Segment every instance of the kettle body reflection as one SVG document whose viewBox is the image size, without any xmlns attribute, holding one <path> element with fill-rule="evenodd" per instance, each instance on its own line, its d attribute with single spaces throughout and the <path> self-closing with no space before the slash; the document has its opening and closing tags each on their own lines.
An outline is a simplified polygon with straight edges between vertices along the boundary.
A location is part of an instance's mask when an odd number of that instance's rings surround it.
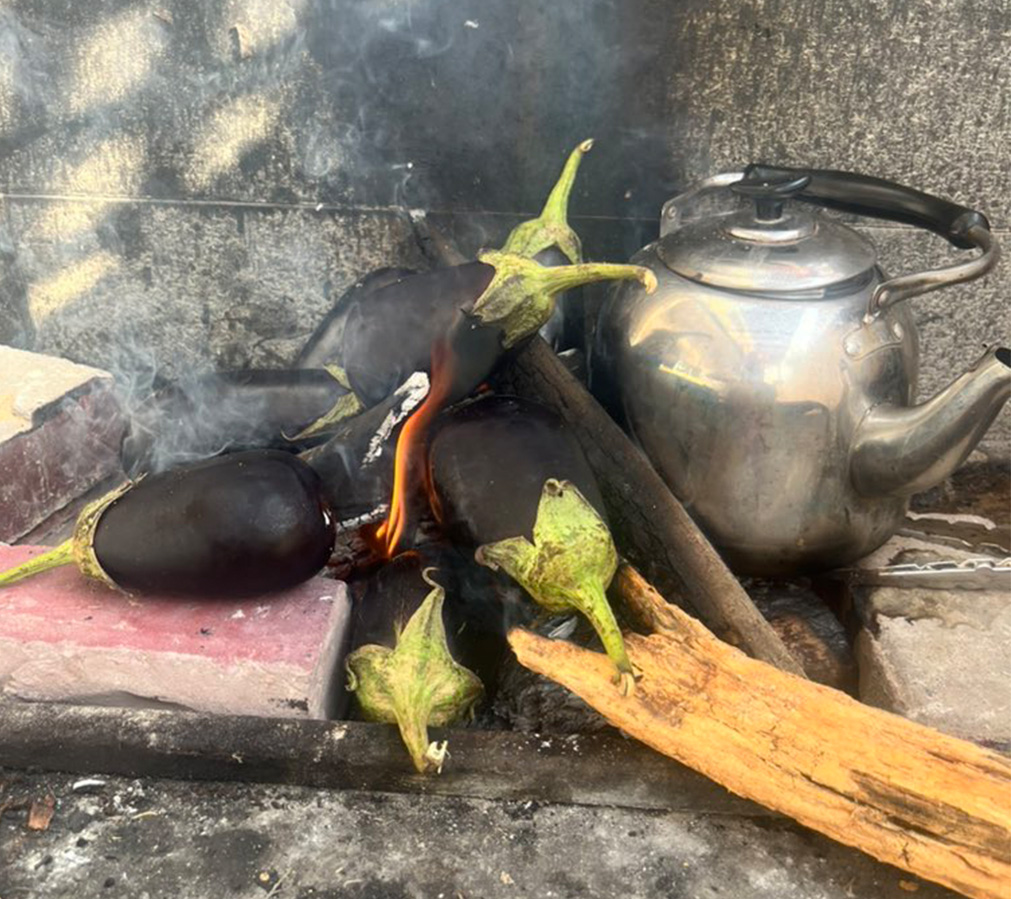
<svg viewBox="0 0 1011 899">
<path fill-rule="evenodd" d="M 910 296 L 980 275 L 994 265 L 998 249 L 981 214 L 878 179 L 838 172 L 809 172 L 753 166 L 746 171 L 713 178 L 665 205 L 660 237 L 631 260 L 654 270 L 659 288 L 651 295 L 625 284 L 615 287 L 602 309 L 592 355 L 592 386 L 622 419 L 660 473 L 732 567 L 740 573 L 771 575 L 843 565 L 874 550 L 900 526 L 910 495 L 942 479 L 966 457 L 1011 393 L 1008 350 L 991 350 L 982 361 L 927 404 L 915 405 L 919 349 Z M 983 253 L 945 269 L 887 279 L 878 266 L 874 247 L 858 233 L 812 209 L 811 203 L 916 222 L 945 234 L 956 245 L 978 247 Z M 715 197 L 721 206 L 691 220 L 687 214 Z"/>
</svg>

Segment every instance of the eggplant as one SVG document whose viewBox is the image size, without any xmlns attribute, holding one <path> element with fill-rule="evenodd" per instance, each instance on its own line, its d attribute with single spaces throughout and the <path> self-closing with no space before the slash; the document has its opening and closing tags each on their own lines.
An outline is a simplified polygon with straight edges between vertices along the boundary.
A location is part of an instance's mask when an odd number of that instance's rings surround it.
<svg viewBox="0 0 1011 899">
<path fill-rule="evenodd" d="M 316 574 L 327 563 L 335 538 L 335 527 L 330 511 L 322 498 L 319 478 L 311 468 L 291 453 L 269 450 L 256 450 L 223 456 L 180 467 L 127 484 L 87 506 L 78 517 L 73 538 L 54 549 L 0 575 L 0 587 L 62 564 L 76 563 L 83 574 L 123 590 L 177 596 L 246 597 L 289 588 Z"/>
<path fill-rule="evenodd" d="M 560 417 L 542 404 L 524 398 L 505 395 L 489 395 L 442 414 L 434 425 L 428 452 L 430 482 L 438 499 L 437 515 L 451 540 L 476 546 L 520 535 L 531 537 L 544 482 L 550 478 L 566 479 L 574 484 L 603 518 L 605 507 L 594 475 L 577 441 Z"/>
<path fill-rule="evenodd" d="M 430 372 L 434 346 L 447 343 L 452 359 L 454 347 L 462 341 L 468 344 L 472 371 L 468 377 L 456 372 L 450 402 L 468 395 L 492 369 L 504 351 L 538 331 L 553 315 L 555 296 L 580 285 L 602 280 L 634 278 L 641 281 L 651 293 L 656 283 L 652 272 L 636 266 L 601 264 L 555 266 L 558 261 L 575 262 L 582 258 L 579 238 L 566 222 L 567 202 L 581 157 L 593 144 L 585 140 L 571 155 L 540 216 L 513 229 L 502 252 L 484 252 L 474 261 L 399 278 L 379 287 L 380 279 L 353 288 L 322 323 L 296 361 L 299 365 L 330 363 L 340 367 L 356 396 L 366 408 L 382 401 L 416 371 Z M 540 265 L 538 255 L 555 267 Z M 482 346 L 480 357 L 474 347 Z"/>
<path fill-rule="evenodd" d="M 426 398 L 429 388 L 429 379 L 422 372 L 410 378 L 388 398 L 381 403 L 336 425 L 326 442 L 303 451 L 299 457 L 312 467 L 321 479 L 323 495 L 339 523 L 370 516 L 389 498 L 393 480 L 394 430 L 404 422 Z"/>
<path fill-rule="evenodd" d="M 181 380 L 158 390 L 131 416 L 121 444 L 121 459 L 125 471 L 133 478 L 143 473 L 158 473 L 175 465 L 223 453 L 261 448 L 284 449 L 297 453 L 318 440 L 311 439 L 322 423 L 342 418 L 359 408 L 347 386 L 340 380 L 340 374 L 321 369 L 297 370 L 256 370 L 219 371 L 193 379 Z"/>
<path fill-rule="evenodd" d="M 635 266 L 600 264 L 547 268 L 520 256 L 490 252 L 481 254 L 479 261 L 423 273 L 383 288 L 348 312 L 343 337 L 342 363 L 350 387 L 366 407 L 381 401 L 416 371 L 430 372 L 433 346 L 462 329 L 472 335 L 479 334 L 486 348 L 480 371 L 485 378 L 504 351 L 535 332 L 553 311 L 552 295 L 576 285 L 612 278 L 636 278 L 649 287 L 656 282 L 649 271 Z M 465 397 L 481 380 L 458 388 Z"/>
<path fill-rule="evenodd" d="M 617 670 L 616 680 L 624 693 L 633 688 L 633 670 L 605 591 L 617 568 L 617 553 L 606 524 L 602 498 L 592 473 L 574 437 L 554 413 L 536 403 L 516 397 L 489 396 L 443 414 L 435 424 L 428 452 L 428 475 L 434 498 L 434 511 L 448 534 L 475 547 L 475 560 L 512 576 L 548 613 L 559 614 L 575 608 L 589 619 Z"/>
<path fill-rule="evenodd" d="M 375 576 L 362 602 L 356 604 L 353 620 L 352 648 L 345 662 L 348 679 L 347 688 L 354 696 L 361 715 L 368 720 L 397 724 L 418 773 L 441 770 L 446 754 L 446 745 L 428 741 L 427 727 L 450 725 L 471 713 L 484 694 L 482 682 L 474 672 L 457 661 L 453 647 L 463 640 L 462 632 L 452 624 L 447 628 L 446 592 L 440 584 L 436 569 L 426 566 L 420 553 L 408 553 L 394 559 Z"/>
<path fill-rule="evenodd" d="M 394 283 L 416 275 L 417 271 L 413 269 L 393 267 L 385 267 L 373 271 L 360 278 L 346 290 L 319 324 L 300 351 L 291 366 L 296 369 L 323 368 L 330 365 L 342 366 L 341 350 L 347 314 L 360 303 L 367 302 L 369 297 L 378 290 Z"/>
<path fill-rule="evenodd" d="M 534 259 L 543 265 L 552 266 L 583 262 L 580 239 L 567 223 L 568 200 L 582 157 L 593 145 L 593 140 L 585 140 L 571 153 L 539 216 L 516 226 L 508 237 L 502 251 Z M 317 327 L 293 362 L 293 368 L 309 368 L 333 365 L 344 367 L 344 336 L 347 320 L 351 311 L 367 303 L 377 291 L 391 284 L 410 279 L 419 273 L 411 269 L 387 267 L 373 271 L 356 281 L 341 297 Z M 451 262 L 448 268 L 457 268 L 468 264 L 448 241 L 443 240 L 423 219 L 421 224 L 415 222 L 415 230 L 421 233 L 423 242 L 441 245 L 433 250 L 433 255 Z M 469 273 L 463 272 L 463 280 L 467 281 Z M 479 291 L 488 286 L 484 282 Z"/>
</svg>

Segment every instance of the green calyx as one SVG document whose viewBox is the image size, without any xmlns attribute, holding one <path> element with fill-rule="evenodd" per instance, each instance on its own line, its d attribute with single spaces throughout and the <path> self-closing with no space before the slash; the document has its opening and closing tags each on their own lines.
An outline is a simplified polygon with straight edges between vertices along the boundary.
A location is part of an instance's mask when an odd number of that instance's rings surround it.
<svg viewBox="0 0 1011 899">
<path fill-rule="evenodd" d="M 472 311 L 483 323 L 499 327 L 503 333 L 503 348 L 508 349 L 539 330 L 552 316 L 556 294 L 585 284 L 607 280 L 638 280 L 650 294 L 657 288 L 656 276 L 648 269 L 640 266 L 608 263 L 591 263 L 547 267 L 523 256 L 499 251 L 485 251 L 478 256 L 480 261 L 493 267 L 495 272 L 491 282 L 475 303 Z"/>
<path fill-rule="evenodd" d="M 94 537 L 100 519 L 105 510 L 133 486 L 130 481 L 83 507 L 77 519 L 72 538 L 50 550 L 0 574 L 0 587 L 12 584 L 53 568 L 74 563 L 85 576 L 100 581 L 113 588 L 118 588 L 101 566 L 94 549 Z"/>
<path fill-rule="evenodd" d="M 509 235 L 501 251 L 531 258 L 551 246 L 557 246 L 573 265 L 582 262 L 581 240 L 568 223 L 567 216 L 569 199 L 582 158 L 593 147 L 593 140 L 589 139 L 579 144 L 570 154 L 559 178 L 548 197 L 541 213 L 537 218 L 521 223 Z"/>
<path fill-rule="evenodd" d="M 394 648 L 371 644 L 360 647 L 347 657 L 348 689 L 354 693 L 366 718 L 373 721 L 397 724 L 418 773 L 440 772 L 447 754 L 446 743 L 428 742 L 427 727 L 451 724 L 470 713 L 483 694 L 483 685 L 475 674 L 455 661 L 449 651 L 443 619 L 444 589 L 428 576 L 431 569 L 426 569 L 422 576 L 433 589 L 397 635 Z"/>
<path fill-rule="evenodd" d="M 293 441 L 301 440 L 331 430 L 338 424 L 362 411 L 364 407 L 361 401 L 351 388 L 347 375 L 344 369 L 335 364 L 328 364 L 323 367 L 341 387 L 347 388 L 348 392 L 339 398 L 332 409 L 294 436 L 286 439 Z"/>
<path fill-rule="evenodd" d="M 618 565 L 617 551 L 607 527 L 596 511 L 571 482 L 549 479 L 544 483 L 533 532 L 533 544 L 521 535 L 478 547 L 476 558 L 478 562 L 494 569 L 502 569 L 522 586 L 547 611 L 557 614 L 574 609 L 586 616 L 598 634 L 608 655 L 617 668 L 615 680 L 624 696 L 634 689 L 633 667 L 627 655 L 621 633 L 605 593 Z"/>
</svg>

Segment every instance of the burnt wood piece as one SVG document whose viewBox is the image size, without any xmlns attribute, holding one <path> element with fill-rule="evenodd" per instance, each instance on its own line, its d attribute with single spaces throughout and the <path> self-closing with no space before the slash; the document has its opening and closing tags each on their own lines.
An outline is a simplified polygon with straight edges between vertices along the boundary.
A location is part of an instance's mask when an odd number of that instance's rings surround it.
<svg viewBox="0 0 1011 899">
<path fill-rule="evenodd" d="M 167 778 L 295 784 L 314 787 L 642 809 L 703 812 L 764 818 L 777 816 L 765 809 L 740 799 L 692 771 L 636 743 L 613 735 L 545 736 L 471 730 L 432 729 L 432 739 L 449 739 L 451 754 L 440 776 L 416 775 L 395 726 L 360 723 L 212 715 L 160 710 L 135 710 L 36 703 L 0 702 L 0 764 L 9 768 Z"/>
<path fill-rule="evenodd" d="M 575 378 L 541 338 L 536 337 L 509 358 L 502 368 L 499 384 L 510 392 L 545 403 L 564 419 L 580 443 L 601 488 L 611 528 L 620 551 L 634 563 L 648 571 L 666 593 L 685 597 L 700 617 L 722 639 L 783 670 L 803 676 L 802 669 L 717 553 L 641 452 L 599 404 Z"/>
<path fill-rule="evenodd" d="M 633 663 L 642 675 L 632 696 L 622 697 L 612 682 L 613 668 L 606 656 L 514 628 L 509 639 L 521 663 L 569 688 L 627 734 L 706 775 L 735 793 L 787 815 L 809 827 L 879 859 L 978 899 L 1005 899 L 1011 875 L 1011 759 L 879 709 L 867 707 L 840 692 L 777 670 L 718 640 L 699 623 L 664 600 L 634 569 L 624 564 L 616 576 L 614 588 L 656 631 L 648 637 L 630 634 L 625 641 Z"/>
</svg>

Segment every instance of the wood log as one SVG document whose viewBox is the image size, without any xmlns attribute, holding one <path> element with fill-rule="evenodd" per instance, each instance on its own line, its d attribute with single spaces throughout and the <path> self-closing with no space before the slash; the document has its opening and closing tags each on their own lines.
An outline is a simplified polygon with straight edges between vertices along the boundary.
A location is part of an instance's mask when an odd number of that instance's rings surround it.
<svg viewBox="0 0 1011 899">
<path fill-rule="evenodd" d="M 577 438 L 599 482 L 613 532 L 620 551 L 636 564 L 658 563 L 649 572 L 670 593 L 672 587 L 685 596 L 699 616 L 722 639 L 783 670 L 803 676 L 803 670 L 674 495 L 639 450 L 587 390 L 580 384 L 540 337 L 535 337 L 503 366 L 502 384 L 515 393 L 545 403 L 564 419 Z"/>
<path fill-rule="evenodd" d="M 613 666 L 606 656 L 516 629 L 509 636 L 520 663 L 565 685 L 629 735 L 708 776 L 731 791 L 791 817 L 809 827 L 876 858 L 975 898 L 1006 899 L 1011 893 L 1011 759 L 884 711 L 864 706 L 840 692 L 777 670 L 722 642 L 680 609 L 668 604 L 627 564 L 618 573 L 614 587 L 657 631 L 649 636 L 630 634 L 625 640 L 632 662 L 643 674 L 633 695 L 622 697 L 613 684 Z"/>
</svg>

